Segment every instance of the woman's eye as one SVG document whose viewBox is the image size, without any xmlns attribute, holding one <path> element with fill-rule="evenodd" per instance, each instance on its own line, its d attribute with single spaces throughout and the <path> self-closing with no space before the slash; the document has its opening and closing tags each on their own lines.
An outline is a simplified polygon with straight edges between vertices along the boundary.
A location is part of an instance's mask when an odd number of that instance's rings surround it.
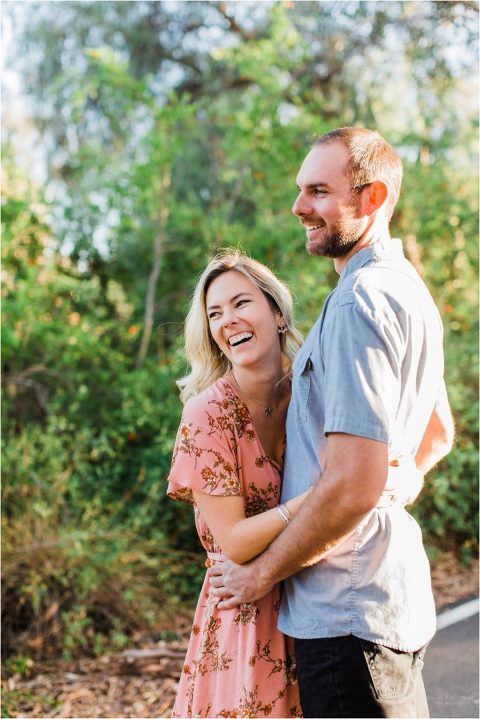
<svg viewBox="0 0 480 719">
<path fill-rule="evenodd" d="M 245 299 L 238 301 L 236 306 L 239 307 L 249 302 L 249 300 Z"/>
<path fill-rule="evenodd" d="M 218 317 L 219 313 L 217 312 L 213 312 L 208 315 L 209 319 L 214 319 Z"/>
</svg>

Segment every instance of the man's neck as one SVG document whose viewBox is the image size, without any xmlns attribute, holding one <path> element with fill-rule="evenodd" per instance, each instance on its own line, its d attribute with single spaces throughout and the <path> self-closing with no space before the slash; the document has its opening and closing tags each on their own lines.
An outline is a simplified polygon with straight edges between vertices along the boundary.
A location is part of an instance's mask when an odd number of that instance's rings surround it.
<svg viewBox="0 0 480 719">
<path fill-rule="evenodd" d="M 334 259 L 334 265 L 336 272 L 340 275 L 348 262 L 353 256 L 362 250 L 373 245 L 379 241 L 388 242 L 392 241 L 388 226 L 382 226 L 380 227 L 374 227 L 368 228 L 356 244 L 348 254 L 342 257 Z"/>
</svg>

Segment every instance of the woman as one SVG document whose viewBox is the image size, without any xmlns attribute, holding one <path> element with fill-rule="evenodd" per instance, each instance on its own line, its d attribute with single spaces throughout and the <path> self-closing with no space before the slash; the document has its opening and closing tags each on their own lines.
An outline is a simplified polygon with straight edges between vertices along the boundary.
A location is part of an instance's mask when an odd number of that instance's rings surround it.
<svg viewBox="0 0 480 719">
<path fill-rule="evenodd" d="M 207 566 L 225 556 L 242 564 L 260 553 L 282 530 L 299 507 L 305 496 L 298 497 L 279 507 L 282 462 L 285 442 L 285 419 L 290 397 L 289 368 L 301 338 L 293 324 L 291 296 L 285 286 L 263 265 L 236 252 L 226 250 L 211 261 L 198 282 L 186 323 L 186 355 L 193 371 L 180 382 L 185 407 L 177 438 L 168 487 L 169 496 L 194 504 L 197 530 L 208 555 Z M 292 649 L 276 627 L 280 594 L 279 587 L 254 604 L 245 604 L 234 610 L 218 611 L 204 583 L 196 610 L 190 643 L 178 690 L 173 716 L 270 717 L 301 716 Z"/>
<path fill-rule="evenodd" d="M 238 252 L 227 250 L 216 256 L 208 265 L 197 284 L 185 328 L 185 350 L 192 372 L 179 382 L 185 407 L 176 440 L 168 488 L 168 496 L 194 504 L 197 532 L 207 552 L 207 566 L 226 557 L 243 564 L 262 552 L 287 525 L 308 492 L 279 506 L 282 464 L 285 445 L 285 421 L 290 395 L 289 367 L 302 338 L 293 325 L 292 299 L 288 290 L 268 268 Z M 259 601 L 229 610 L 218 610 L 214 596 L 209 597 L 206 579 L 198 601 L 192 632 L 173 712 L 174 717 L 301 717 L 292 646 L 276 628 L 280 596 L 279 586 Z M 395 501 L 397 494 L 390 489 L 382 495 L 382 502 Z M 406 482 L 394 459 L 397 476 L 394 483 Z M 416 494 L 420 486 L 405 489 L 405 494 Z M 410 463 L 406 477 L 413 476 Z"/>
</svg>

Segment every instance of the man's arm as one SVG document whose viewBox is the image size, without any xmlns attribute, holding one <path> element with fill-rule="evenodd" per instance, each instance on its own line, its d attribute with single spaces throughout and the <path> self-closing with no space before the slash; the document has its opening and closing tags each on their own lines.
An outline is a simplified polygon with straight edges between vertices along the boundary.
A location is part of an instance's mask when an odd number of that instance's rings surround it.
<svg viewBox="0 0 480 719">
<path fill-rule="evenodd" d="M 236 496 L 217 496 L 209 495 L 204 492 L 194 490 L 193 494 L 197 508 L 208 527 L 216 542 L 222 549 L 222 553 L 238 564 L 242 564 L 252 559 L 261 553 L 286 527 L 276 507 L 245 518 L 245 511 L 244 498 Z M 290 515 L 294 516 L 309 493 L 306 492 L 284 503 Z"/>
<path fill-rule="evenodd" d="M 225 599 L 218 605 L 222 608 L 231 608 L 243 602 L 253 601 L 263 596 L 279 581 L 316 562 L 356 527 L 360 521 L 376 504 L 384 488 L 388 469 L 388 446 L 384 443 L 352 435 L 333 433 L 328 436 L 325 470 L 321 481 L 317 483 L 295 517 L 281 535 L 256 559 L 240 567 L 230 562 L 220 562 L 209 570 L 212 594 Z"/>
</svg>

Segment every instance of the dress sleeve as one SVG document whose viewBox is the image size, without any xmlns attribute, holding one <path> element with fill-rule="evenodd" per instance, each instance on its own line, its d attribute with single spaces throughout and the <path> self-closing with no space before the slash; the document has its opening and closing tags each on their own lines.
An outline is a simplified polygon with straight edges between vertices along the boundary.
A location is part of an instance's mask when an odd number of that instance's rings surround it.
<svg viewBox="0 0 480 719">
<path fill-rule="evenodd" d="M 192 490 L 219 496 L 242 496 L 238 458 L 238 441 L 234 424 L 225 409 L 225 403 L 215 400 L 208 400 L 200 396 L 191 399 L 186 403 L 177 434 L 168 482 L 167 494 L 172 498 L 194 504 Z"/>
</svg>

